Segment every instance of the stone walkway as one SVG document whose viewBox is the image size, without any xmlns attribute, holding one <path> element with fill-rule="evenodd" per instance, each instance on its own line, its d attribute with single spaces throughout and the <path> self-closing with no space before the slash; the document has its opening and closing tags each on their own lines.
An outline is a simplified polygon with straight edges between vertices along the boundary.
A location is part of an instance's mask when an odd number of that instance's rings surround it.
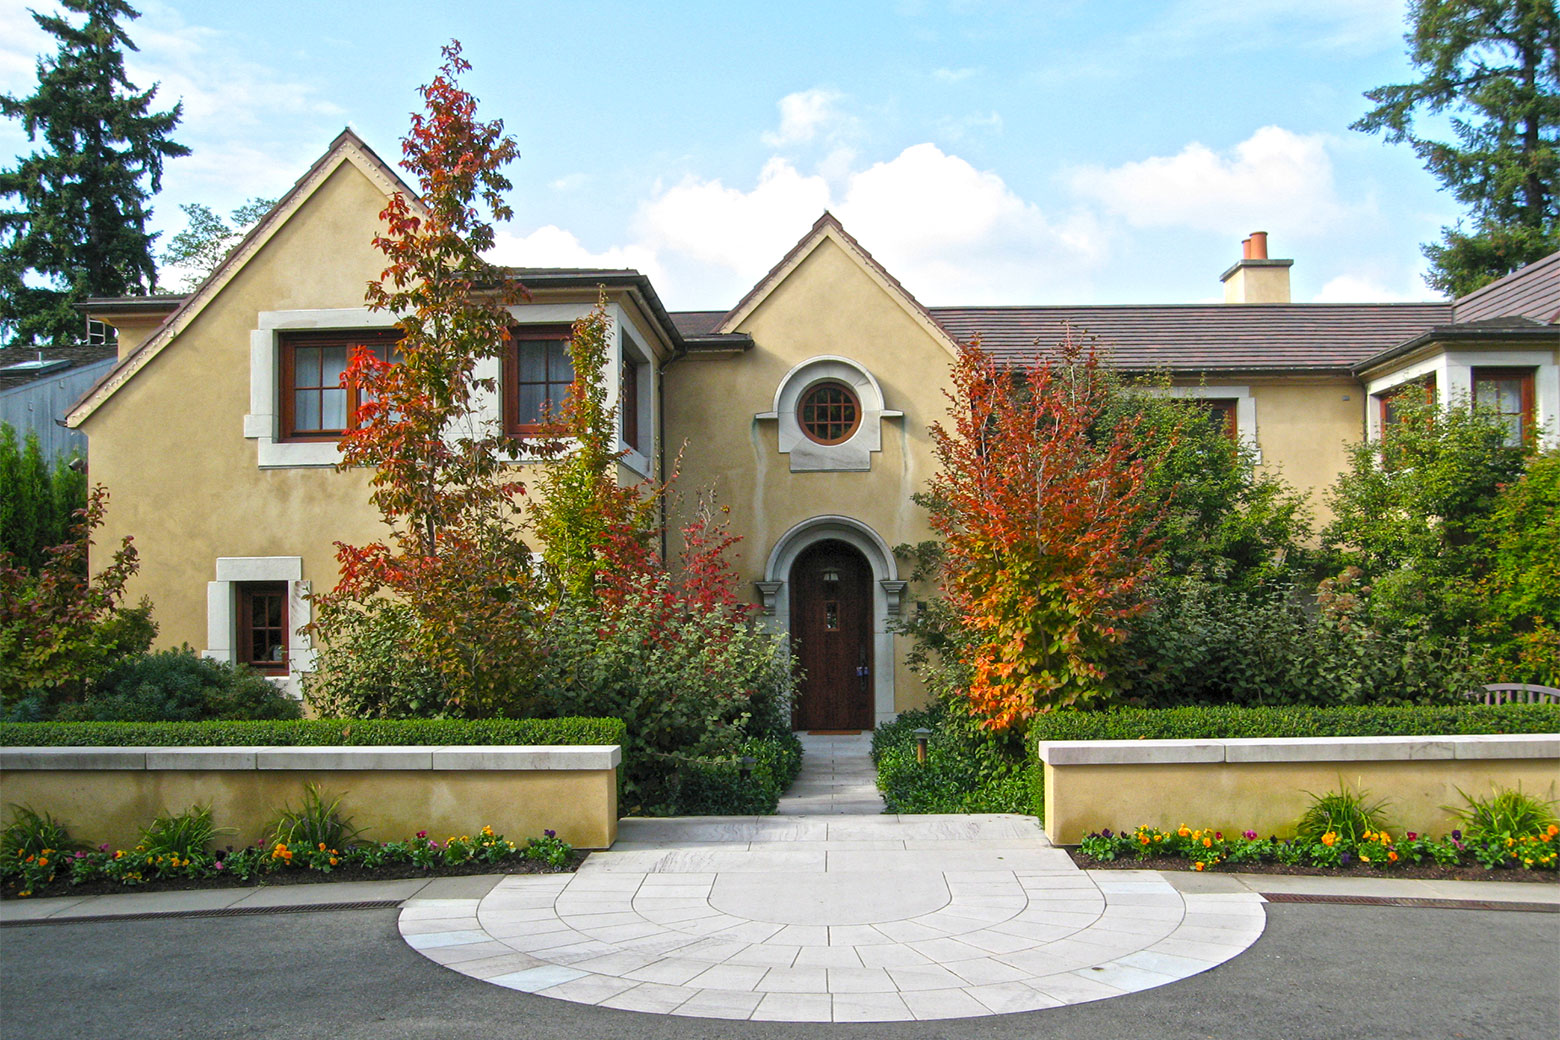
<svg viewBox="0 0 1560 1040">
<path fill-rule="evenodd" d="M 775 816 L 623 820 L 614 849 L 592 855 L 575 875 L 506 876 L 479 898 L 413 898 L 404 905 L 399 923 L 405 942 L 439 964 L 491 984 L 576 1002 L 651 1013 L 750 1020 L 866 1022 L 984 1016 L 1090 1001 L 1162 985 L 1214 967 L 1245 950 L 1263 931 L 1262 897 L 1247 890 L 1183 893 L 1155 872 L 1081 870 L 1049 843 L 1033 818 L 1020 816 L 889 816 L 872 786 L 867 737 L 808 737 L 803 772 Z"/>
</svg>

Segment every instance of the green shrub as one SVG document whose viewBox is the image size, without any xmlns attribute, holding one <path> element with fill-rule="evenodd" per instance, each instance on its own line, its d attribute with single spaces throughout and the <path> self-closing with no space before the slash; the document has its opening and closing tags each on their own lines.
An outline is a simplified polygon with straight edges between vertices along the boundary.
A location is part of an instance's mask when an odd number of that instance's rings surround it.
<svg viewBox="0 0 1560 1040">
<path fill-rule="evenodd" d="M 681 773 L 689 760 L 740 758 L 739 747 L 750 737 L 778 736 L 789 730 L 790 659 L 779 639 L 726 609 L 668 612 L 649 604 L 637 610 L 632 602 L 616 613 L 614 625 L 604 628 L 601 613 L 588 603 L 568 601 L 559 608 L 548 633 L 549 653 L 535 684 L 551 713 L 612 716 L 626 725 L 624 781 L 625 809 L 651 815 L 676 812 Z"/>
<path fill-rule="evenodd" d="M 1390 825 L 1385 813 L 1385 801 L 1369 802 L 1366 791 L 1353 792 L 1347 789 L 1340 778 L 1338 790 L 1321 795 L 1311 794 L 1312 803 L 1302 815 L 1296 825 L 1297 837 L 1307 841 L 1323 840 L 1329 833 L 1349 844 L 1354 844 L 1366 839 L 1367 834 L 1387 829 Z"/>
<path fill-rule="evenodd" d="M 1465 802 L 1464 808 L 1445 807 L 1463 821 L 1463 829 L 1470 840 L 1517 838 L 1527 835 L 1539 833 L 1557 821 L 1554 802 L 1524 794 L 1518 789 L 1497 788 L 1494 794 L 1482 798 L 1469 795 L 1458 789 Z"/>
<path fill-rule="evenodd" d="M 170 856 L 176 859 L 188 860 L 195 856 L 206 856 L 211 841 L 220 834 L 234 833 L 231 829 L 219 829 L 214 825 L 211 806 L 196 805 L 176 814 L 165 810 L 157 814 L 149 825 L 142 829 L 138 850 L 150 856 Z"/>
<path fill-rule="evenodd" d="M 16 746 L 375 746 L 398 745 L 515 745 L 624 744 L 624 726 L 620 720 L 608 718 L 560 718 L 552 719 L 494 719 L 472 720 L 440 719 L 381 720 L 336 719 L 128 723 L 66 722 L 0 723 L 0 744 Z"/>
<path fill-rule="evenodd" d="M 67 851 L 76 849 L 81 846 L 69 836 L 67 826 L 47 812 L 39 813 L 25 806 L 12 805 L 13 815 L 0 837 L 0 857 L 13 856 L 20 859 L 41 853 L 45 849 Z"/>
<path fill-rule="evenodd" d="M 443 712 L 450 701 L 447 681 L 422 657 L 409 651 L 415 644 L 417 620 L 412 611 L 402 604 L 375 599 L 360 610 L 339 612 L 336 629 L 318 657 L 316 671 L 303 677 L 304 695 L 314 712 L 323 717 L 376 718 L 404 718 L 425 717 Z"/>
<path fill-rule="evenodd" d="M 717 759 L 690 759 L 680 769 L 675 811 L 681 815 L 765 815 L 774 813 L 780 797 L 793 781 L 800 769 L 802 751 L 799 739 L 792 732 L 780 737 L 753 738 L 743 742 L 733 757 Z M 750 758 L 752 763 L 743 763 L 743 758 Z"/>
<path fill-rule="evenodd" d="M 1025 756 L 1022 741 L 992 734 L 979 726 L 977 720 L 953 708 L 941 706 L 905 713 L 874 731 L 872 753 L 878 772 L 877 783 L 889 813 L 1027 813 L 1039 815 L 1037 763 Z M 915 729 L 929 729 L 927 762 L 917 761 Z"/>
<path fill-rule="evenodd" d="M 1444 703 L 1457 701 L 1465 691 L 1490 680 L 1480 672 L 1464 638 L 1436 636 L 1422 620 L 1385 621 L 1372 617 L 1353 573 L 1325 583 L 1315 598 L 1282 583 L 1244 589 L 1194 575 L 1159 582 L 1157 603 L 1136 624 L 1121 657 L 1128 697 L 1144 706 L 1163 707 L 1186 704 L 1313 705 Z"/>
<path fill-rule="evenodd" d="M 1510 705 L 1494 706 L 1466 703 L 1459 705 L 1329 707 L 1259 707 L 1213 706 L 1154 709 L 1116 709 L 1102 712 L 1056 711 L 1032 719 L 1029 737 L 1036 741 L 1166 739 L 1234 739 L 1238 738 L 1549 733 L 1560 731 L 1560 705 Z"/>
<path fill-rule="evenodd" d="M 344 818 L 340 811 L 341 795 L 326 803 L 317 784 L 305 783 L 302 805 L 296 809 L 286 805 L 280 810 L 272 828 L 272 843 L 308 848 L 345 849 L 361 834 L 361 829 L 352 826 L 350 818 Z"/>
<path fill-rule="evenodd" d="M 188 647 L 141 655 L 122 660 L 79 701 L 60 705 L 55 717 L 60 721 L 197 721 L 211 719 L 295 719 L 301 715 L 299 705 L 265 677 L 244 666 L 202 658 Z"/>
</svg>

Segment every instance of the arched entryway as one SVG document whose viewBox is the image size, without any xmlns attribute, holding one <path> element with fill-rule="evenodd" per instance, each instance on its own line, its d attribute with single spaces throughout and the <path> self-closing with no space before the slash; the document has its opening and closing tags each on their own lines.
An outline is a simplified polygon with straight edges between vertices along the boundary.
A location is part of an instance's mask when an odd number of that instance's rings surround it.
<svg viewBox="0 0 1560 1040">
<path fill-rule="evenodd" d="M 788 579 L 790 590 L 789 617 L 792 645 L 803 674 L 797 687 L 792 723 L 801 730 L 870 730 L 874 724 L 873 585 L 871 567 L 860 552 L 843 541 L 831 539 L 814 543 L 797 555 Z"/>
</svg>

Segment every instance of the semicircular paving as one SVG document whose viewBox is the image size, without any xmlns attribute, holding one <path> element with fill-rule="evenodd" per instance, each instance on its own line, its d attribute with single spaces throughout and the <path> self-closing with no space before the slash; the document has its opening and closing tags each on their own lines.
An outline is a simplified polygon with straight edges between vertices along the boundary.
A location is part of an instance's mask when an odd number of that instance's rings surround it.
<svg viewBox="0 0 1560 1040">
<path fill-rule="evenodd" d="M 1100 999 L 1165 984 L 1214 967 L 1251 946 L 1266 924 L 1260 896 L 1181 893 L 1155 872 L 1078 870 L 1026 817 L 880 817 L 730 821 L 644 821 L 610 852 L 594 854 L 574 875 L 519 875 L 502 878 L 482 899 L 410 901 L 399 922 L 407 943 L 446 967 L 496 985 L 571 1001 L 644 1012 L 739 1019 L 799 1021 L 878 1021 L 967 1017 L 1030 1010 Z"/>
</svg>

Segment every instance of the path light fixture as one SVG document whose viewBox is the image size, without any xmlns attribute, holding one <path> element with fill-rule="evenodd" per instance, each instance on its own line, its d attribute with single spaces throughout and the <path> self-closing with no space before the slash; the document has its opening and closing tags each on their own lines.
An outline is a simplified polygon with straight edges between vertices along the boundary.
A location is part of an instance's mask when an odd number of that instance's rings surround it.
<svg viewBox="0 0 1560 1040">
<path fill-rule="evenodd" d="M 919 728 L 914 731 L 916 743 L 916 759 L 919 764 L 926 764 L 928 751 L 928 741 L 932 731 L 926 728 Z"/>
<path fill-rule="evenodd" d="M 752 756 L 743 756 L 740 760 L 740 773 L 741 779 L 745 782 L 751 778 L 752 769 L 756 763 L 756 759 Z"/>
</svg>

